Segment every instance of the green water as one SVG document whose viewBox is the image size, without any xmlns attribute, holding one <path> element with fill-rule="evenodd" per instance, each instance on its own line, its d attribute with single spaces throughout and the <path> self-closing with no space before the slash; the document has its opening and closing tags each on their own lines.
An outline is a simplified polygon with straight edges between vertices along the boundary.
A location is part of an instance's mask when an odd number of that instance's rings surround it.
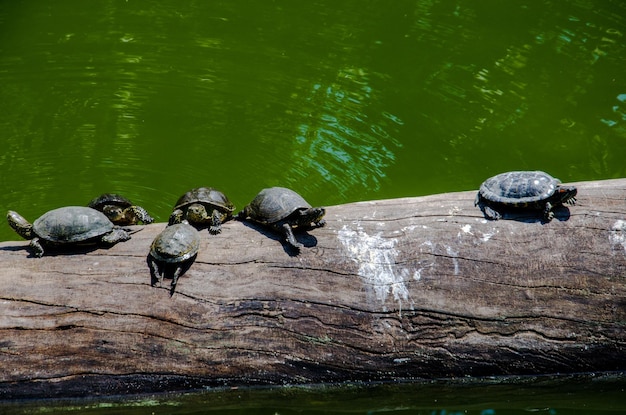
<svg viewBox="0 0 626 415">
<path fill-rule="evenodd" d="M 0 206 L 33 219 L 51 208 L 84 203 L 103 192 L 119 192 L 148 209 L 160 221 L 166 220 L 176 199 L 189 188 L 208 185 L 221 189 L 241 208 L 262 188 L 274 185 L 290 186 L 317 205 L 474 189 L 487 177 L 510 169 L 543 169 L 566 182 L 626 176 L 626 3 L 622 0 L 412 0 L 307 0 L 209 0 L 202 1 L 72 0 L 36 1 L 2 0 L 0 8 Z M 18 238 L 6 224 L 0 226 L 0 241 Z"/>
<path fill-rule="evenodd" d="M 488 176 L 511 169 L 544 169 L 565 182 L 626 176 L 626 3 L 620 0 L 532 1 L 528 0 L 332 1 L 124 1 L 95 0 L 15 1 L 0 2 L 0 204 L 33 219 L 53 207 L 85 203 L 102 192 L 120 192 L 148 209 L 159 220 L 166 220 L 176 199 L 191 187 L 205 185 L 221 189 L 241 208 L 262 188 L 276 184 L 294 188 L 316 205 L 474 189 Z M 0 241 L 18 238 L 6 224 L 0 227 Z"/>
</svg>

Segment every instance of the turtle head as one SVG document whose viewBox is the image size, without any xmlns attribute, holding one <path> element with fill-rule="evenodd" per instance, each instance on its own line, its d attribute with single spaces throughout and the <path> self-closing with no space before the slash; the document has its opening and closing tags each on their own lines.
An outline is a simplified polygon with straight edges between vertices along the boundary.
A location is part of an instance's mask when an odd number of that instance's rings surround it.
<svg viewBox="0 0 626 415">
<path fill-rule="evenodd" d="M 296 226 L 303 227 L 311 226 L 311 222 L 317 226 L 323 226 L 324 222 L 323 218 L 325 214 L 325 209 L 322 207 L 312 207 L 314 208 L 301 209 L 297 211 L 298 215 L 296 219 Z"/>
<path fill-rule="evenodd" d="M 7 220 L 12 229 L 22 237 L 26 239 L 33 239 L 34 235 L 33 230 L 33 225 L 15 211 L 8 211 L 7 216 Z"/>
<path fill-rule="evenodd" d="M 109 220 L 115 224 L 127 224 L 125 218 L 124 212 L 122 208 L 118 206 L 114 205 L 106 205 L 101 211 L 106 215 Z"/>
<path fill-rule="evenodd" d="M 577 188 L 573 186 L 565 186 L 559 185 L 555 192 L 556 201 L 561 204 L 570 204 L 572 205 L 576 203 Z"/>
<path fill-rule="evenodd" d="M 136 224 L 140 222 L 144 224 L 151 224 L 154 220 L 148 213 L 145 209 L 139 206 L 131 205 L 123 210 L 122 213 L 125 220 L 129 224 Z"/>
<path fill-rule="evenodd" d="M 195 203 L 189 206 L 187 210 L 186 219 L 191 223 L 204 223 L 211 218 L 206 209 L 202 204 Z"/>
</svg>

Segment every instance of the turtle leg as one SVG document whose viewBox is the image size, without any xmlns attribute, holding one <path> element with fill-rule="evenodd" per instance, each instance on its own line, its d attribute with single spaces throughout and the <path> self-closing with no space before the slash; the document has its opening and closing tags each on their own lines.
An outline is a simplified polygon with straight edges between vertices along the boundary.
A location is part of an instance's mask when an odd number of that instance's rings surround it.
<svg viewBox="0 0 626 415">
<path fill-rule="evenodd" d="M 177 285 L 178 280 L 182 272 L 182 266 L 178 265 L 175 270 L 173 274 L 172 279 L 170 291 L 170 295 L 174 295 L 173 294 Z"/>
<path fill-rule="evenodd" d="M 148 213 L 145 209 L 139 206 L 130 206 L 124 209 L 123 215 L 129 224 L 136 224 L 137 222 L 141 222 L 145 224 L 151 224 L 154 220 Z"/>
<path fill-rule="evenodd" d="M 543 212 L 544 216 L 544 220 L 547 222 L 550 222 L 554 217 L 553 206 L 550 202 L 546 202 Z"/>
<path fill-rule="evenodd" d="M 282 225 L 282 229 L 285 237 L 288 244 L 297 251 L 301 251 L 300 250 L 303 246 L 303 244 L 299 243 L 296 239 L 294 235 L 293 231 L 291 227 L 287 222 Z"/>
<path fill-rule="evenodd" d="M 247 219 L 250 215 L 249 207 L 247 206 L 246 205 L 243 209 L 236 214 L 234 216 L 235 219 L 238 220 L 242 221 Z"/>
<path fill-rule="evenodd" d="M 181 223 L 183 219 L 184 214 L 182 210 L 180 209 L 175 209 L 170 216 L 169 219 L 168 225 L 172 225 L 174 224 Z"/>
<path fill-rule="evenodd" d="M 478 207 L 482 212 L 485 217 L 490 220 L 498 220 L 502 218 L 502 215 L 497 211 L 489 206 L 489 205 L 481 195 L 479 191 L 475 198 L 474 205 Z"/>
<path fill-rule="evenodd" d="M 315 226 L 319 227 L 323 227 L 327 224 L 326 223 L 325 219 L 321 219 L 315 222 L 314 223 Z"/>
<path fill-rule="evenodd" d="M 486 218 L 490 220 L 498 220 L 502 218 L 502 216 L 500 213 L 489 206 L 482 204 L 481 209 Z"/>
<path fill-rule="evenodd" d="M 43 246 L 41 244 L 38 237 L 34 237 L 31 241 L 29 245 L 35 256 L 40 258 L 43 256 L 44 252 Z"/>
<path fill-rule="evenodd" d="M 152 278 L 152 285 L 156 285 L 154 283 L 155 279 L 157 281 L 160 287 L 162 284 L 163 276 L 163 272 L 160 272 L 158 263 L 153 259 L 151 255 L 150 254 L 149 262 Z"/>
<path fill-rule="evenodd" d="M 101 240 L 105 243 L 112 245 L 120 242 L 129 240 L 131 237 L 129 233 L 123 229 L 116 227 L 108 233 L 104 235 Z"/>
<path fill-rule="evenodd" d="M 212 234 L 219 234 L 221 231 L 221 216 L 220 212 L 216 209 L 214 209 L 211 216 L 211 224 L 209 228 L 209 232 Z"/>
</svg>

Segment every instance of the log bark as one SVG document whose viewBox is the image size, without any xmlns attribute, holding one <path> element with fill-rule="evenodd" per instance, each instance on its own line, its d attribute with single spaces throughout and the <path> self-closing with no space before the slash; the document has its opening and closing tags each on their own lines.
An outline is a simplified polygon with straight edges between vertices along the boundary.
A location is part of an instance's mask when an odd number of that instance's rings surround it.
<svg viewBox="0 0 626 415">
<path fill-rule="evenodd" d="M 141 225 L 130 240 L 105 249 L 31 257 L 25 240 L 0 243 L 0 398 L 75 396 L 181 390 L 212 386 L 264 385 L 358 381 L 388 381 L 485 376 L 626 371 L 626 179 L 578 183 L 578 205 L 557 210 L 555 220 L 543 224 L 537 215 L 510 211 L 502 221 L 486 221 L 474 203 L 475 191 L 410 198 L 364 202 L 327 207 L 326 227 L 295 233 L 305 247 L 298 256 L 286 249 L 278 237 L 256 226 L 236 221 L 226 223 L 221 234 L 213 236 L 203 229 L 199 254 L 170 296 L 169 286 L 153 287 L 146 259 L 151 242 L 166 224 Z"/>
</svg>

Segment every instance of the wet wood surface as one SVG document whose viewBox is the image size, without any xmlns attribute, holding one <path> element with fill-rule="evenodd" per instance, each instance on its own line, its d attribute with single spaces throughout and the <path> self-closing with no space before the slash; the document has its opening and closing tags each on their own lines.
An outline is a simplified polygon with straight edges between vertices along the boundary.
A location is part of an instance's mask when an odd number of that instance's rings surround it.
<svg viewBox="0 0 626 415">
<path fill-rule="evenodd" d="M 218 236 L 203 229 L 199 254 L 171 295 L 168 279 L 162 287 L 153 286 L 147 260 L 150 244 L 166 224 L 139 225 L 131 240 L 108 248 L 31 257 L 27 241 L 0 242 L 0 398 L 83 396 L 192 389 L 201 387 L 410 380 L 441 378 L 626 371 L 626 179 L 576 183 L 579 189 L 577 205 L 556 210 L 556 219 L 543 224 L 538 216 L 512 212 L 499 221 L 487 221 L 473 204 L 476 191 L 411 198 L 365 202 L 327 207 L 326 227 L 295 233 L 305 247 L 298 256 L 287 249 L 278 237 L 258 227 L 236 221 L 227 222 Z"/>
</svg>

